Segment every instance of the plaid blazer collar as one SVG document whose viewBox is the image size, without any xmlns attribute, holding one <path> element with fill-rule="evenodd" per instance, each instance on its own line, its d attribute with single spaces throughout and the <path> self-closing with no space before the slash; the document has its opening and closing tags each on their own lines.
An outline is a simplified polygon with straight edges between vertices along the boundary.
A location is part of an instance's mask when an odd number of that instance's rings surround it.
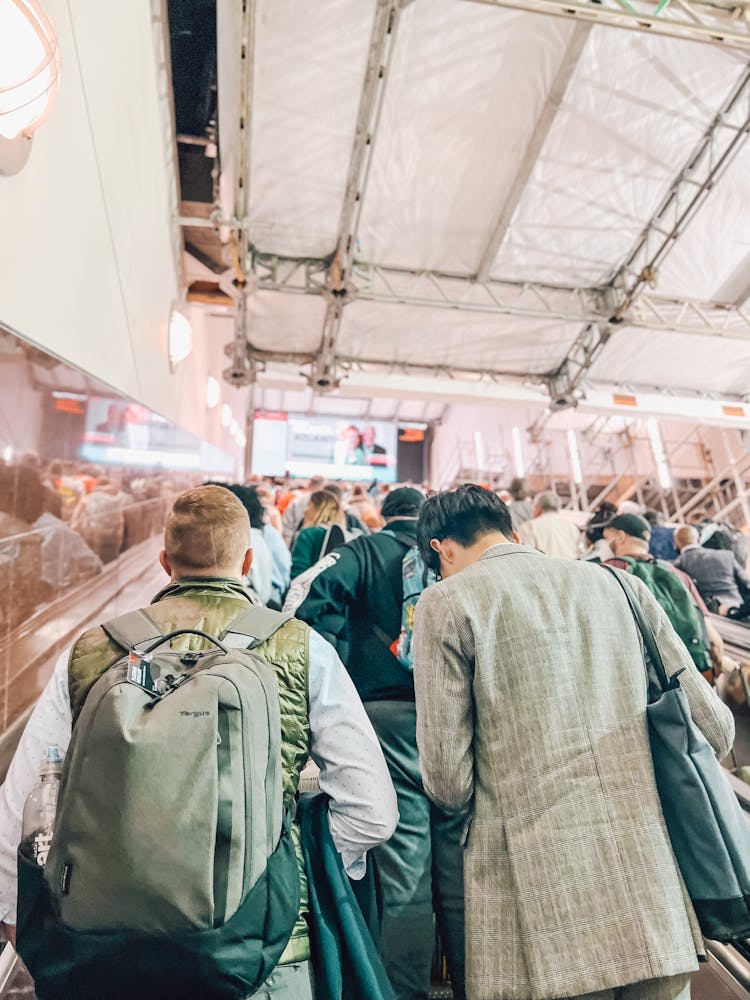
<svg viewBox="0 0 750 1000">
<path fill-rule="evenodd" d="M 530 545 L 526 545 L 513 543 L 499 543 L 487 549 L 480 557 L 479 561 L 509 555 L 521 553 L 528 553 L 538 555 L 542 554 L 539 550 Z"/>
</svg>

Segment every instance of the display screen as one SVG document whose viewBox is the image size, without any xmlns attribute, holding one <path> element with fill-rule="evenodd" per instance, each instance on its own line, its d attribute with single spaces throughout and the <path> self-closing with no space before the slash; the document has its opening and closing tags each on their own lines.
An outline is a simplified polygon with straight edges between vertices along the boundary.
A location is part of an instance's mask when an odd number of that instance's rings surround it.
<svg viewBox="0 0 750 1000">
<path fill-rule="evenodd" d="M 377 421 L 351 420 L 258 411 L 255 415 L 253 434 L 253 472 L 263 475 L 288 475 L 301 478 L 319 475 L 332 479 L 391 482 L 397 482 L 397 463 L 398 431 L 395 425 Z"/>
<path fill-rule="evenodd" d="M 90 396 L 87 401 L 83 441 L 79 456 L 86 460 L 100 463 L 147 468 L 160 468 L 180 470 L 203 470 L 227 473 L 234 472 L 234 463 L 231 456 L 208 444 L 137 403 L 117 398 Z"/>
</svg>

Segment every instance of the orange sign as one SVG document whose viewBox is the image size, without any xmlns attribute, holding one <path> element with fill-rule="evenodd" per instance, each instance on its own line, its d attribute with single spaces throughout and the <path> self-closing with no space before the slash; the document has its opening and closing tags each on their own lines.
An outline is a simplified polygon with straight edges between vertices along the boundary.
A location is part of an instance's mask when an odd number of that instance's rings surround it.
<svg viewBox="0 0 750 1000">
<path fill-rule="evenodd" d="M 614 405 L 636 407 L 638 404 L 636 396 L 624 394 L 613 394 L 612 398 Z"/>
<path fill-rule="evenodd" d="M 270 411 L 256 410 L 254 414 L 255 420 L 272 421 L 277 421 L 286 422 L 288 418 L 288 413 L 281 411 Z"/>
<path fill-rule="evenodd" d="M 723 405 L 722 408 L 723 415 L 729 417 L 738 417 L 743 418 L 747 415 L 744 407 L 737 405 Z"/>
<path fill-rule="evenodd" d="M 60 411 L 73 414 L 81 415 L 85 413 L 85 409 L 80 400 L 68 398 L 57 398 L 55 401 L 55 408 Z"/>
<path fill-rule="evenodd" d="M 399 434 L 398 440 L 403 443 L 414 443 L 423 442 L 425 439 L 425 434 L 424 430 L 416 428 L 401 428 Z"/>
</svg>

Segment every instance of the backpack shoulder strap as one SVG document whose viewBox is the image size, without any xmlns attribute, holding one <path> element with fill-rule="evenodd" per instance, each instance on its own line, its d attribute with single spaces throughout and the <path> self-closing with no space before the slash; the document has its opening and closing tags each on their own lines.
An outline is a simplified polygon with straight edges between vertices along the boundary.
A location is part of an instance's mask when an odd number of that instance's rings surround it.
<svg viewBox="0 0 750 1000">
<path fill-rule="evenodd" d="M 345 531 L 339 525 L 333 524 L 328 527 L 327 531 L 320 554 L 321 558 L 327 555 L 336 548 L 345 544 L 348 540 Z"/>
<path fill-rule="evenodd" d="M 328 525 L 325 529 L 325 533 L 323 537 L 316 562 L 327 554 L 332 532 L 334 525 Z"/>
<path fill-rule="evenodd" d="M 139 609 L 106 622 L 101 626 L 109 638 L 124 649 L 133 649 L 139 645 L 153 641 L 164 636 L 159 628 L 146 613 L 144 609 Z"/>
<path fill-rule="evenodd" d="M 410 549 L 416 547 L 417 543 L 416 540 L 403 533 L 392 531 L 389 529 L 383 529 L 382 534 L 386 534 L 393 538 Z"/>
<path fill-rule="evenodd" d="M 260 645 L 273 635 L 293 617 L 288 614 L 283 614 L 261 606 L 249 606 L 234 618 L 220 636 L 221 641 L 226 645 L 237 648 L 253 648 Z"/>
</svg>

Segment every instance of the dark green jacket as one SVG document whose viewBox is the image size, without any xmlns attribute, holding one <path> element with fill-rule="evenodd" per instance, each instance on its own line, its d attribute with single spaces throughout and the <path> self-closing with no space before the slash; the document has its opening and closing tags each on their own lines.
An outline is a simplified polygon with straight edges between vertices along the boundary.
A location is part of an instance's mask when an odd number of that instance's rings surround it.
<svg viewBox="0 0 750 1000">
<path fill-rule="evenodd" d="M 301 530 L 297 536 L 292 549 L 291 577 L 292 581 L 299 575 L 315 564 L 320 557 L 327 531 L 326 527 L 320 526 L 312 526 Z"/>
<path fill-rule="evenodd" d="M 315 979 L 316 997 L 332 1000 L 396 1000 L 389 982 L 371 932 L 365 920 L 330 834 L 328 822 L 328 798 L 324 795 L 302 795 L 299 806 L 303 850 L 310 892 L 312 963 Z M 371 892 L 375 892 L 371 866 L 367 866 Z"/>
<path fill-rule="evenodd" d="M 338 561 L 313 580 L 307 597 L 295 614 L 334 645 L 352 678 L 362 700 L 414 700 L 413 678 L 387 647 L 400 634 L 402 609 L 402 559 L 408 550 L 405 544 L 385 532 L 359 537 L 337 549 Z M 389 524 L 387 529 L 416 541 L 416 520 L 399 520 Z"/>
<path fill-rule="evenodd" d="M 284 797 L 287 804 L 292 806 L 299 782 L 299 776 L 308 756 L 310 741 L 308 714 L 308 686 L 309 632 L 299 621 L 291 620 L 255 651 L 274 668 L 278 680 L 282 725 L 282 753 Z M 187 578 L 163 588 L 146 612 L 164 634 L 182 628 L 194 628 L 217 637 L 251 601 L 250 594 L 239 581 L 230 579 Z M 71 653 L 68 670 L 70 699 L 74 725 L 86 696 L 97 679 L 122 657 L 123 651 L 99 626 L 88 631 L 76 642 Z M 306 921 L 307 899 L 306 884 L 299 845 L 299 830 L 295 827 L 294 832 L 300 864 L 300 884 L 301 906 L 300 917 L 280 964 L 303 961 L 310 956 Z M 196 635 L 186 635 L 173 640 L 172 647 L 180 649 L 201 649 L 210 646 L 207 641 Z"/>
</svg>

